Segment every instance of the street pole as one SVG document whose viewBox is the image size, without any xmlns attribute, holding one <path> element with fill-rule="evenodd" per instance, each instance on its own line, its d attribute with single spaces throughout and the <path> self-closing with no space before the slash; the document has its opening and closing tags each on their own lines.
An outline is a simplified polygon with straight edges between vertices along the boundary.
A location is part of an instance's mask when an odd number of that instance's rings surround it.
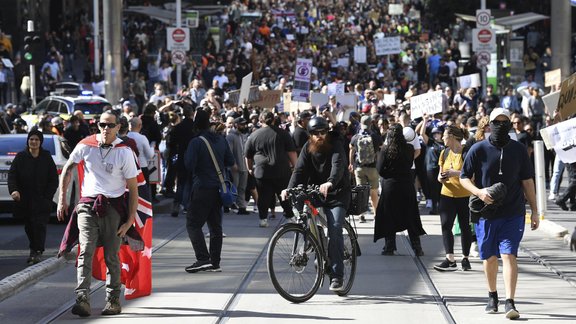
<svg viewBox="0 0 576 324">
<path fill-rule="evenodd" d="M 485 97 L 486 95 L 487 75 L 487 69 L 486 65 L 482 65 L 481 73 L 482 73 L 481 77 L 482 89 L 482 97 Z M 486 9 L 486 0 L 481 0 L 481 9 L 484 10 Z"/>
<path fill-rule="evenodd" d="M 112 105 L 117 104 L 123 93 L 123 69 L 121 53 L 122 51 L 122 30 L 121 26 L 122 16 L 122 1 L 112 0 L 103 0 L 103 16 L 104 38 L 104 65 L 105 87 L 106 97 Z"/>
<path fill-rule="evenodd" d="M 37 102 L 36 101 L 36 69 L 34 64 L 30 64 L 29 66 L 30 82 L 30 92 L 32 107 L 36 107 Z M 28 20 L 27 23 L 27 31 L 30 32 L 34 32 L 34 21 L 32 20 Z"/>
<path fill-rule="evenodd" d="M 176 65 L 177 70 L 176 81 L 176 94 L 181 89 L 182 85 L 182 67 L 181 63 Z M 181 0 L 176 0 L 176 26 L 177 28 L 181 28 L 182 20 L 181 14 L 182 10 L 181 4 Z"/>
<path fill-rule="evenodd" d="M 100 76 L 100 41 L 99 32 L 100 28 L 99 15 L 100 17 L 99 10 L 99 0 L 93 0 L 94 24 L 94 32 L 93 36 L 94 46 L 94 76 Z"/>
<path fill-rule="evenodd" d="M 544 141 L 538 140 L 533 142 L 534 150 L 534 159 L 536 194 L 536 198 L 537 206 L 539 213 L 539 217 L 541 220 L 544 219 L 547 207 L 546 186 L 545 178 L 544 147 Z"/>
<path fill-rule="evenodd" d="M 551 29 L 552 69 L 560 68 L 562 80 L 570 76 L 571 68 L 570 62 L 571 58 L 571 36 L 572 32 L 571 15 L 572 9 L 570 1 L 551 1 Z"/>
</svg>

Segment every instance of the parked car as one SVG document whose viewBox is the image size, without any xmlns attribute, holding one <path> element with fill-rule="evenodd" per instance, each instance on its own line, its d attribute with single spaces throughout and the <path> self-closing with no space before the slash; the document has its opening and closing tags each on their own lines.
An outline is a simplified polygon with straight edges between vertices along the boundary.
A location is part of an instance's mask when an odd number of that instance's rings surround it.
<svg viewBox="0 0 576 324">
<path fill-rule="evenodd" d="M 10 166 L 17 153 L 25 149 L 27 138 L 27 134 L 5 134 L 0 136 L 0 213 L 5 213 L 12 212 L 15 204 L 9 192 L 7 183 Z M 69 156 L 70 152 L 69 148 L 64 138 L 56 135 L 45 135 L 42 147 L 50 152 L 58 170 L 59 176 Z M 76 204 L 79 198 L 80 189 L 78 182 L 78 172 L 74 170 L 71 182 L 68 189 L 67 196 L 72 209 Z M 58 199 L 59 189 L 53 199 L 55 210 Z"/>
<path fill-rule="evenodd" d="M 58 95 L 54 94 L 46 97 L 35 106 L 31 111 L 21 114 L 21 118 L 25 120 L 29 128 L 37 124 L 40 115 L 45 114 L 50 115 L 53 117 L 59 116 L 65 120 L 68 120 L 75 110 L 80 110 L 84 114 L 84 118 L 88 120 L 92 119 L 95 115 L 99 115 L 103 113 L 106 106 L 112 106 L 105 98 L 94 95 L 90 92 L 83 91 L 83 94 L 77 95 L 65 95 L 67 94 Z"/>
</svg>

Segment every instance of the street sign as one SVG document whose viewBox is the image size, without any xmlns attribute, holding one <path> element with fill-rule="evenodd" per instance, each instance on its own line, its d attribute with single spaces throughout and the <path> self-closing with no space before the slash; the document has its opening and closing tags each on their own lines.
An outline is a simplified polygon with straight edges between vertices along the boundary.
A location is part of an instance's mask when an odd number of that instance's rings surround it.
<svg viewBox="0 0 576 324">
<path fill-rule="evenodd" d="M 171 58 L 172 64 L 177 65 L 184 65 L 186 62 L 186 55 L 185 51 L 177 49 L 176 50 L 172 50 L 171 54 Z"/>
<path fill-rule="evenodd" d="M 188 51 L 190 48 L 189 28 L 178 28 L 169 27 L 167 30 L 167 50 L 179 50 Z"/>
<path fill-rule="evenodd" d="M 479 28 L 483 27 L 487 27 L 490 25 L 491 15 L 491 11 L 488 9 L 481 9 L 476 11 L 476 27 Z"/>
<path fill-rule="evenodd" d="M 490 64 L 491 58 L 491 53 L 487 51 L 478 51 L 480 52 L 476 52 L 478 64 L 482 66 L 486 66 Z"/>
<path fill-rule="evenodd" d="M 474 28 L 473 32 L 472 50 L 475 52 L 484 51 L 489 52 L 493 52 L 496 48 L 496 36 L 494 31 L 490 28 Z"/>
</svg>

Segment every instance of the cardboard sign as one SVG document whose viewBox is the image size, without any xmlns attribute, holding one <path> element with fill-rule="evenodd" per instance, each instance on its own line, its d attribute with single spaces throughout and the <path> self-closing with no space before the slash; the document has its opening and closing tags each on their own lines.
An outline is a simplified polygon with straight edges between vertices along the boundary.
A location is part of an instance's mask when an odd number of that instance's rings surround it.
<svg viewBox="0 0 576 324">
<path fill-rule="evenodd" d="M 546 107 L 546 112 L 551 116 L 553 116 L 556 109 L 558 105 L 558 101 L 560 97 L 560 91 L 556 91 L 542 97 L 542 99 Z"/>
<path fill-rule="evenodd" d="M 560 95 L 557 108 L 558 114 L 561 122 L 567 119 L 571 116 L 576 113 L 576 74 L 573 75 L 561 82 L 561 86 Z"/>
<path fill-rule="evenodd" d="M 250 86 L 248 97 L 246 103 L 251 103 L 260 100 L 260 91 L 258 86 Z M 240 103 L 239 99 L 241 90 L 234 90 L 228 92 L 228 98 L 231 104 L 235 105 L 239 105 Z"/>
<path fill-rule="evenodd" d="M 403 13 L 403 5 L 401 4 L 389 4 L 388 7 L 388 14 L 391 15 L 402 15 Z"/>
<path fill-rule="evenodd" d="M 281 101 L 281 97 L 283 92 L 282 90 L 268 90 L 264 91 L 260 91 L 260 100 L 250 103 L 254 106 L 256 106 L 264 108 L 274 108 Z"/>
<path fill-rule="evenodd" d="M 410 98 L 411 116 L 413 120 L 417 118 L 421 117 L 425 114 L 432 115 L 442 111 L 442 90 L 437 90 L 439 91 L 430 92 L 416 96 Z"/>
<path fill-rule="evenodd" d="M 545 73 L 545 87 L 550 87 L 558 85 L 561 83 L 561 69 L 557 69 Z"/>
<path fill-rule="evenodd" d="M 160 151 L 156 150 L 151 160 L 148 161 L 149 180 L 150 184 L 158 184 L 162 183 L 162 175 L 160 163 L 161 160 L 160 155 Z"/>
<path fill-rule="evenodd" d="M 481 87 L 480 76 L 477 72 L 476 74 L 465 75 L 457 78 L 458 82 L 458 85 L 460 89 L 476 87 Z"/>
<path fill-rule="evenodd" d="M 572 163 L 576 162 L 576 117 L 542 129 L 540 132 L 545 144 L 548 149 L 554 149 L 558 157 L 565 163 Z"/>
<path fill-rule="evenodd" d="M 367 63 L 367 58 L 366 47 L 364 46 L 355 46 L 354 49 L 354 59 L 355 63 L 363 64 Z"/>
<path fill-rule="evenodd" d="M 302 111 L 311 109 L 311 107 L 312 107 L 310 103 L 305 102 L 291 101 L 289 107 L 289 112 L 293 112 L 297 114 Z"/>
<path fill-rule="evenodd" d="M 401 52 L 401 44 L 399 35 L 394 37 L 390 37 L 378 38 L 374 39 L 374 43 L 376 55 L 378 56 L 394 54 L 397 54 Z"/>
<path fill-rule="evenodd" d="M 242 104 L 247 103 L 250 91 L 250 87 L 252 80 L 253 73 L 251 72 L 244 77 L 242 79 L 241 87 L 238 102 L 238 104 Z"/>
</svg>

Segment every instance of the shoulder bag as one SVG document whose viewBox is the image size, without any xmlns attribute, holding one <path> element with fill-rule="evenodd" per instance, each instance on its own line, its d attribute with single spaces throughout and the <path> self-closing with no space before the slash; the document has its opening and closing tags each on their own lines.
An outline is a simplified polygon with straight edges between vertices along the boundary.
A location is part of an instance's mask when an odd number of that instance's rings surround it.
<svg viewBox="0 0 576 324">
<path fill-rule="evenodd" d="M 222 203 L 223 206 L 228 208 L 232 206 L 236 200 L 237 194 L 237 189 L 231 181 L 225 179 L 214 154 L 210 144 L 204 136 L 198 137 L 203 140 L 207 147 L 213 162 L 219 179 L 221 183 L 221 188 L 220 186 L 219 191 Z"/>
</svg>

